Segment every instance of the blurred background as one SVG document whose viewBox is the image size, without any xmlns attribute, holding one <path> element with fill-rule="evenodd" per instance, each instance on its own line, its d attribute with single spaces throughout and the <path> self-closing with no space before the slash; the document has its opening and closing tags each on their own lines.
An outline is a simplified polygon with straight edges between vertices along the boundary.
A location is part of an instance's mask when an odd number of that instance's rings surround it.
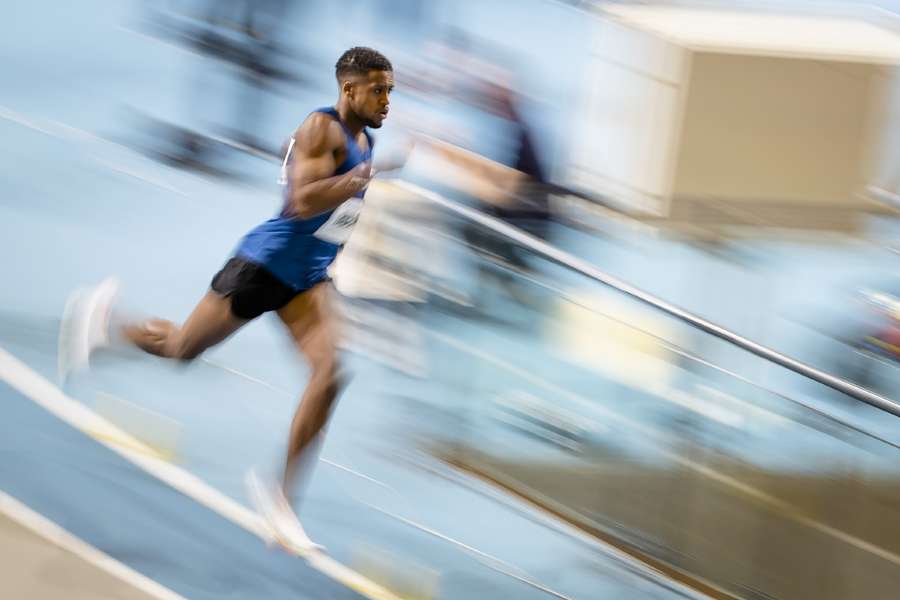
<svg viewBox="0 0 900 600">
<path fill-rule="evenodd" d="M 0 231 L 6 252 L 0 289 L 0 588 L 5 598 L 818 598 L 891 598 L 900 581 L 900 282 L 900 109 L 900 2 L 662 2 L 414 0 L 205 0 L 40 2 L 4 5 L 0 68 Z M 128 311 L 183 320 L 244 232 L 280 209 L 278 180 L 285 141 L 313 108 L 335 103 L 334 61 L 354 44 L 376 47 L 393 62 L 396 78 L 390 117 L 376 134 L 378 155 L 405 165 L 373 181 L 357 228 L 333 269 L 344 319 L 344 347 L 352 378 L 335 414 L 299 516 L 329 555 L 305 560 L 267 549 L 265 530 L 246 497 L 242 478 L 250 467 L 276 469 L 306 370 L 274 318 L 261 319 L 187 369 L 120 349 L 98 355 L 93 371 L 58 388 L 55 357 L 60 316 L 69 292 L 115 273 L 122 281 Z"/>
</svg>

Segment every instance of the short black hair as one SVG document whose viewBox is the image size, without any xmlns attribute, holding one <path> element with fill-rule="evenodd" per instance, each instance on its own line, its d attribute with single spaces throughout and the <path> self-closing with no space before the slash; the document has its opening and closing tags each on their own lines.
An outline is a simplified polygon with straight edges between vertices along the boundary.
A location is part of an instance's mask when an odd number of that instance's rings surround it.
<svg viewBox="0 0 900 600">
<path fill-rule="evenodd" d="M 393 71 L 393 68 L 389 60 L 379 52 L 369 47 L 353 47 L 343 53 L 335 65 L 335 73 L 337 80 L 349 75 L 366 75 L 370 70 L 387 71 Z"/>
</svg>

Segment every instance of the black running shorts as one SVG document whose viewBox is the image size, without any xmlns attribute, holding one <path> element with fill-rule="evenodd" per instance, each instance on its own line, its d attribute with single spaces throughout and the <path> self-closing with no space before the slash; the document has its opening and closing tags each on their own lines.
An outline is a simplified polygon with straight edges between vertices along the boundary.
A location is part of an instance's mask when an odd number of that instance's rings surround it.
<svg viewBox="0 0 900 600">
<path fill-rule="evenodd" d="M 277 310 L 289 303 L 299 293 L 284 283 L 258 264 L 235 257 L 230 259 L 212 280 L 211 287 L 213 291 L 231 300 L 231 311 L 237 317 L 243 319 L 253 319 L 266 312 Z"/>
</svg>

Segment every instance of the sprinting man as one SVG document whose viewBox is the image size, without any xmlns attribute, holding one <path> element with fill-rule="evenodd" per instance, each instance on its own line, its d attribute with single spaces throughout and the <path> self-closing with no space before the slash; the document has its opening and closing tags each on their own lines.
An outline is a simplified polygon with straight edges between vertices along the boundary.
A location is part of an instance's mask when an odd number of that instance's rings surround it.
<svg viewBox="0 0 900 600">
<path fill-rule="evenodd" d="M 287 188 L 281 213 L 250 231 L 239 243 L 234 254 L 212 280 L 210 288 L 182 326 L 160 318 L 109 326 L 117 285 L 111 278 L 90 290 L 77 293 L 68 304 L 61 331 L 60 368 L 62 376 L 87 366 L 91 350 L 107 344 L 116 333 L 148 354 L 189 362 L 263 313 L 275 311 L 310 366 L 310 376 L 291 424 L 282 480 L 266 486 L 253 474 L 248 481 L 260 508 L 281 543 L 297 551 L 314 549 L 290 506 L 301 459 L 325 425 L 341 387 L 338 359 L 338 333 L 334 292 L 326 272 L 356 223 L 371 176 L 373 141 L 368 128 L 380 128 L 388 113 L 394 78 L 391 62 L 371 48 L 353 47 L 342 55 L 334 67 L 340 94 L 335 106 L 314 110 L 294 133 L 284 159 L 282 175 Z"/>
</svg>

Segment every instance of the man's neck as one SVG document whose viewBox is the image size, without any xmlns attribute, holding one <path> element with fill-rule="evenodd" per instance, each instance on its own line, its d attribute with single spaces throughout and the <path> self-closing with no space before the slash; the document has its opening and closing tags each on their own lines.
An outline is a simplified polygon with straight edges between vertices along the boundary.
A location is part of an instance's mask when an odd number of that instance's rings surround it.
<svg viewBox="0 0 900 600">
<path fill-rule="evenodd" d="M 345 102 L 338 102 L 335 107 L 336 110 L 339 116 L 351 134 L 355 137 L 362 131 L 365 126 L 363 122 L 359 118 L 349 107 Z"/>
</svg>

